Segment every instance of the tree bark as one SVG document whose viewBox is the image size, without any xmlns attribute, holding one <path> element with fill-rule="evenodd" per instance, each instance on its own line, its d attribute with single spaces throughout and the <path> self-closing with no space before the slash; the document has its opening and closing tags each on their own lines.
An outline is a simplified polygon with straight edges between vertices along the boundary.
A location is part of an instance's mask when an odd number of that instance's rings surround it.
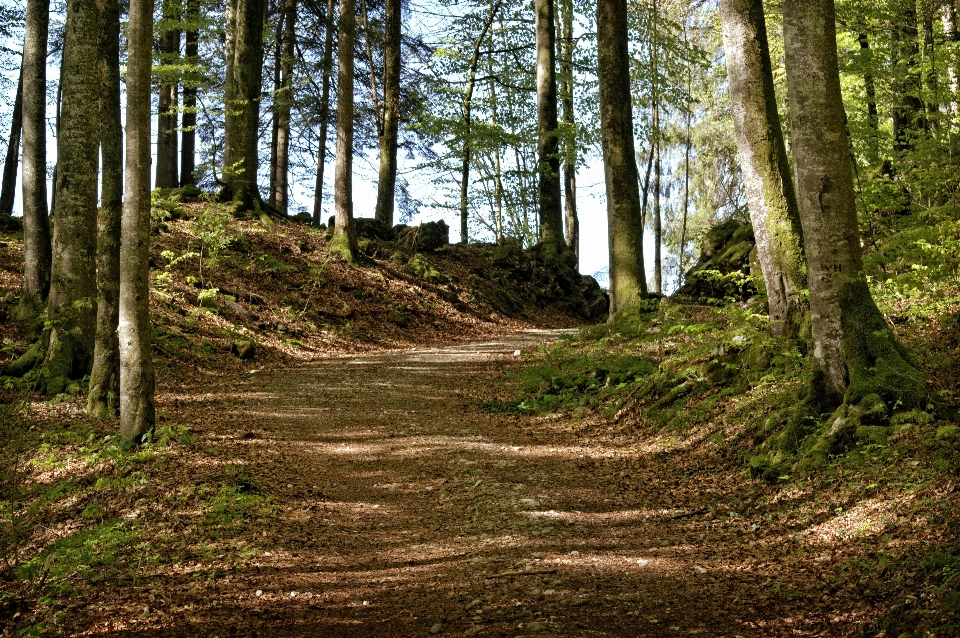
<svg viewBox="0 0 960 638">
<path fill-rule="evenodd" d="M 759 260 L 767 293 L 771 333 L 780 336 L 797 336 L 803 313 L 801 294 L 805 287 L 801 224 L 777 108 L 762 0 L 720 0 L 720 15 L 738 151 Z"/>
<path fill-rule="evenodd" d="M 597 17 L 598 39 L 598 69 L 601 134 L 607 202 L 610 267 L 611 319 L 618 312 L 637 306 L 647 295 L 646 280 L 644 272 L 640 200 L 633 137 L 632 104 L 630 90 L 627 13 L 626 0 L 598 0 Z"/>
<path fill-rule="evenodd" d="M 263 55 L 263 31 L 266 4 L 265 0 L 227 0 L 226 7 L 227 36 L 226 41 L 226 75 L 224 89 L 225 112 L 224 135 L 224 160 L 222 201 L 236 201 L 240 210 L 249 210 L 261 201 L 257 185 L 257 174 L 259 161 L 258 142 Z"/>
<path fill-rule="evenodd" d="M 155 427 L 155 379 L 151 348 L 151 332 L 149 310 L 150 176 L 150 79 L 152 56 L 152 0 L 130 0 L 130 16 L 128 29 L 129 51 L 128 55 L 126 125 L 126 170 L 122 226 L 122 241 L 119 336 L 121 361 L 120 434 L 126 444 L 137 444 Z"/>
<path fill-rule="evenodd" d="M 561 0 L 560 6 L 561 42 L 560 68 L 563 79 L 561 86 L 561 100 L 563 112 L 563 120 L 567 130 L 566 140 L 568 145 L 563 154 L 564 210 L 565 240 L 567 247 L 573 252 L 579 269 L 579 223 L 576 200 L 576 173 L 577 145 L 576 126 L 574 109 L 573 32 L 573 0 Z"/>
<path fill-rule="evenodd" d="M 162 67 L 160 74 L 158 108 L 156 187 L 166 189 L 179 187 L 178 164 L 179 81 L 176 66 L 179 62 L 179 54 L 181 35 L 179 26 L 180 18 L 179 12 L 180 4 L 179 0 L 163 0 L 161 11 L 161 24 L 163 28 L 160 37 L 160 63 Z"/>
<path fill-rule="evenodd" d="M 276 140 L 276 154 L 274 188 L 272 199 L 276 207 L 282 212 L 286 213 L 288 207 L 289 189 L 288 174 L 289 170 L 290 134 L 290 118 L 292 101 L 295 46 L 296 0 L 284 0 L 284 25 L 282 41 L 281 57 L 279 61 L 281 72 L 280 87 L 275 96 Z"/>
<path fill-rule="evenodd" d="M 181 132 L 179 184 L 182 187 L 195 185 L 196 115 L 198 86 L 201 78 L 195 68 L 199 65 L 199 38 L 198 25 L 200 18 L 199 0 L 187 0 L 185 16 L 185 36 L 184 63 L 190 69 L 183 75 L 183 110 Z"/>
<path fill-rule="evenodd" d="M 564 245 L 563 230 L 563 218 L 557 133 L 558 123 L 556 70 L 556 40 L 554 0 L 535 0 L 535 20 L 537 71 L 536 75 L 537 101 L 540 238 L 543 243 Z"/>
<path fill-rule="evenodd" d="M 400 95 L 401 49 L 401 0 L 386 0 L 384 56 L 384 90 L 383 113 L 379 135 L 379 175 L 375 218 L 388 226 L 393 226 L 397 175 L 397 161 Z"/>
<path fill-rule="evenodd" d="M 43 393 L 55 395 L 68 390 L 71 381 L 79 380 L 90 371 L 95 334 L 97 195 L 100 82 L 98 68 L 100 25 L 96 3 L 86 0 L 68 0 L 63 49 L 63 91 L 60 133 L 58 137 L 58 163 L 59 177 L 57 182 L 51 283 L 47 311 L 50 328 L 46 334 L 48 348 L 41 373 L 39 388 Z"/>
<path fill-rule="evenodd" d="M 877 309 L 863 273 L 852 172 L 839 79 L 834 5 L 832 0 L 784 0 L 783 7 L 786 73 L 789 97 L 799 210 L 802 226 L 807 264 L 815 367 L 814 398 L 828 405 L 856 405 L 872 394 L 878 394 L 890 408 L 909 410 L 918 405 L 925 406 L 927 398 L 925 382 Z"/>
<path fill-rule="evenodd" d="M 279 133 L 278 108 L 278 99 L 282 85 L 281 62 L 282 57 L 283 29 L 286 15 L 285 6 L 286 0 L 279 0 L 278 9 L 277 27 L 275 32 L 273 78 L 273 95 L 269 168 L 268 203 L 272 208 L 276 206 L 277 170 L 278 166 L 277 144 Z"/>
<path fill-rule="evenodd" d="M 654 250 L 653 263 L 654 270 L 653 277 L 654 292 L 658 295 L 663 295 L 662 278 L 662 220 L 660 199 L 661 193 L 661 144 L 659 89 L 658 81 L 659 65 L 659 36 L 658 25 L 659 11 L 658 0 L 653 0 L 652 7 L 652 30 L 650 46 L 651 50 L 651 76 L 652 80 L 651 95 L 652 142 L 653 162 L 653 213 L 652 217 Z"/>
<path fill-rule="evenodd" d="M 97 0 L 101 23 L 99 68 L 100 84 L 100 149 L 102 158 L 100 208 L 98 214 L 97 259 L 97 287 L 98 291 L 97 320 L 93 362 L 90 378 L 87 408 L 89 414 L 96 416 L 114 416 L 119 410 L 119 343 L 117 333 L 119 318 L 120 242 L 123 188 L 123 134 L 121 118 L 120 85 L 120 7 L 118 0 Z"/>
<path fill-rule="evenodd" d="M 327 21 L 325 35 L 321 97 L 320 129 L 318 139 L 317 173 L 314 198 L 313 218 L 314 226 L 319 227 L 322 223 L 322 206 L 323 184 L 329 119 L 330 87 L 330 78 L 332 71 L 333 47 L 333 38 L 335 29 L 334 12 L 335 5 L 333 0 L 327 0 Z"/>
<path fill-rule="evenodd" d="M 24 242 L 25 261 L 23 290 L 20 313 L 29 317 L 39 311 L 47 297 L 50 283 L 52 252 L 46 188 L 46 61 L 49 13 L 49 0 L 29 0 L 27 7 L 23 60 L 22 179 Z"/>
<path fill-rule="evenodd" d="M 356 12 L 354 0 L 340 0 L 339 5 L 338 52 L 337 131 L 335 168 L 335 227 L 330 250 L 352 264 L 356 261 L 358 252 L 356 233 L 353 215 L 352 188 L 352 170 L 354 127 L 354 51 Z"/>
<path fill-rule="evenodd" d="M 10 136 L 8 138 L 8 145 L 0 188 L 0 216 L 11 217 L 16 191 L 16 184 L 20 153 L 22 124 L 23 76 L 23 68 L 21 63 L 21 68 L 11 120 Z"/>
</svg>

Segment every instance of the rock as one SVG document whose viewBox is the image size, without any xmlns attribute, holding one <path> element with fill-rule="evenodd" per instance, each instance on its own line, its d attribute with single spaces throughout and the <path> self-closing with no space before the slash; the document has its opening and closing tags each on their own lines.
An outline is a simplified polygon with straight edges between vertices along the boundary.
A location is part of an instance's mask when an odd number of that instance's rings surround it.
<svg viewBox="0 0 960 638">
<path fill-rule="evenodd" d="M 253 341 L 247 340 L 239 339 L 234 341 L 231 348 L 231 352 L 237 356 L 242 360 L 247 360 L 252 359 L 255 355 L 256 347 Z"/>
<path fill-rule="evenodd" d="M 248 321 L 257 321 L 257 316 L 248 311 L 235 301 L 227 297 L 223 297 L 221 301 L 222 306 L 237 315 Z"/>
<path fill-rule="evenodd" d="M 312 223 L 313 219 L 311 214 L 305 211 L 301 211 L 293 216 L 292 219 L 297 222 L 303 224 L 308 225 Z"/>
<path fill-rule="evenodd" d="M 256 590 L 255 595 L 256 597 L 260 597 L 264 594 L 263 590 Z"/>
<path fill-rule="evenodd" d="M 394 230 L 382 222 L 374 218 L 354 218 L 355 225 L 358 238 L 364 238 L 373 240 L 388 241 L 393 239 L 394 235 Z"/>
<path fill-rule="evenodd" d="M 394 228 L 397 243 L 403 247 L 416 252 L 431 252 L 449 244 L 449 228 L 443 220 L 423 223 L 416 227 L 400 226 Z"/>
<path fill-rule="evenodd" d="M 694 565 L 693 569 L 696 573 L 700 574 L 704 574 L 708 572 L 709 571 L 705 568 L 699 565 Z"/>
<path fill-rule="evenodd" d="M 429 632 L 432 634 L 439 634 L 442 630 L 443 626 L 440 622 L 436 623 L 430 628 Z"/>
</svg>

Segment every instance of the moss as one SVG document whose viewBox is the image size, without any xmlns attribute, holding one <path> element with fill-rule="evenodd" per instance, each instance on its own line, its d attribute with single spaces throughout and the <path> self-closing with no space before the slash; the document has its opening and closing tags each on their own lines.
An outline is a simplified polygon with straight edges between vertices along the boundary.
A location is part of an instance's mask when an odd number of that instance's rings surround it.
<svg viewBox="0 0 960 638">
<path fill-rule="evenodd" d="M 858 405 L 871 395 L 877 395 L 890 409 L 899 411 L 926 407 L 932 399 L 926 379 L 913 362 L 909 354 L 892 332 L 875 304 L 865 281 L 859 280 L 846 285 L 845 297 L 841 300 L 841 327 L 845 338 L 842 344 L 842 351 L 847 365 L 849 382 L 843 401 L 846 405 Z"/>
<path fill-rule="evenodd" d="M 42 343 L 38 341 L 32 344 L 22 356 L 12 363 L 8 365 L 4 371 L 4 375 L 15 377 L 22 377 L 37 366 L 42 361 L 43 355 Z"/>
<path fill-rule="evenodd" d="M 87 373 L 89 366 L 89 354 L 80 341 L 73 334 L 54 331 L 51 335 L 52 342 L 47 351 L 47 355 L 40 367 L 40 373 L 37 383 L 37 391 L 43 395 L 52 396 L 63 394 L 69 394 L 71 383 L 81 378 Z"/>
<path fill-rule="evenodd" d="M 346 233 L 334 231 L 329 241 L 329 251 L 333 256 L 338 257 L 351 264 L 355 264 L 357 261 L 356 252 L 349 237 Z"/>
</svg>

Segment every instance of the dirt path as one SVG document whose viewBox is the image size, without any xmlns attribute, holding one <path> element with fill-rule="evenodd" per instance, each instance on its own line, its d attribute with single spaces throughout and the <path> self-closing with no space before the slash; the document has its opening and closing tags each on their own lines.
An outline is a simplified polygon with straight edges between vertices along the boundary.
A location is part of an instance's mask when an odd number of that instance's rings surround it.
<svg viewBox="0 0 960 638">
<path fill-rule="evenodd" d="M 478 344 L 331 361 L 295 369 L 253 375 L 195 398 L 210 422 L 199 429 L 202 438 L 217 442 L 218 463 L 269 497 L 275 512 L 268 520 L 251 521 L 243 536 L 253 552 L 246 563 L 224 568 L 216 580 L 174 582 L 152 595 L 154 635 L 377 636 L 714 636 L 839 635 L 813 630 L 803 592 L 783 596 L 754 558 L 763 541 L 750 523 L 724 517 L 750 494 L 736 492 L 738 476 L 682 467 L 624 435 L 586 435 L 563 423 L 485 413 L 476 404 L 493 397 L 503 362 L 557 333 L 532 332 Z"/>
</svg>

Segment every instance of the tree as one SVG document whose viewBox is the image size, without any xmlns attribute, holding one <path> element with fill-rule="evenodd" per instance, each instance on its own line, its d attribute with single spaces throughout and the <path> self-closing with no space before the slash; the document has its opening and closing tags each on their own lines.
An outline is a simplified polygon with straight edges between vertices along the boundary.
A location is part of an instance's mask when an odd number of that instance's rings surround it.
<svg viewBox="0 0 960 638">
<path fill-rule="evenodd" d="M 378 126 L 379 148 L 379 174 L 375 217 L 389 227 L 393 225 L 397 174 L 397 157 L 400 99 L 401 49 L 401 0 L 386 0 L 385 38 L 384 45 L 384 98 L 381 117 Z"/>
<path fill-rule="evenodd" d="M 540 240 L 547 244 L 564 245 L 563 232 L 563 222 L 557 130 L 558 126 L 556 68 L 555 0 L 535 0 L 537 114 L 540 229 Z"/>
<path fill-rule="evenodd" d="M 155 380 L 150 341 L 151 331 L 149 312 L 150 171 L 150 119 L 153 6 L 152 0 L 130 0 L 130 16 L 128 28 L 129 51 L 127 68 L 126 165 L 122 227 L 120 275 L 120 310 L 119 331 L 120 353 L 120 434 L 126 444 L 138 443 L 153 429 L 155 422 L 154 392 Z"/>
<path fill-rule="evenodd" d="M 258 141 L 263 55 L 263 31 L 266 7 L 266 0 L 226 0 L 226 74 L 224 88 L 224 159 L 222 200 L 237 202 L 240 210 L 250 209 L 261 202 L 257 185 L 257 173 L 259 162 Z"/>
<path fill-rule="evenodd" d="M 197 108 L 198 74 L 196 70 L 199 64 L 199 29 L 200 13 L 199 0 L 187 0 L 184 17 L 185 31 L 184 64 L 188 69 L 183 76 L 183 102 L 182 129 L 180 149 L 181 153 L 179 174 L 181 187 L 195 185 L 195 171 Z"/>
<path fill-rule="evenodd" d="M 58 137 L 58 177 L 55 190 L 52 275 L 47 306 L 48 329 L 45 335 L 47 346 L 39 387 L 44 393 L 56 395 L 69 389 L 70 383 L 83 377 L 90 369 L 95 333 L 96 265 L 97 185 L 100 88 L 98 65 L 100 26 L 96 3 L 85 0 L 69 0 L 67 4 L 62 61 L 62 100 L 60 129 Z"/>
<path fill-rule="evenodd" d="M 721 0 L 719 6 L 738 150 L 758 254 L 768 299 L 768 309 L 772 333 L 779 335 L 797 335 L 803 311 L 801 297 L 805 284 L 800 220 L 777 109 L 762 0 Z"/>
<path fill-rule="evenodd" d="M 633 123 L 630 88 L 626 0 L 598 0 L 597 10 L 599 91 L 602 147 L 606 188 L 610 260 L 611 319 L 617 313 L 637 306 L 647 295 L 643 258 L 641 211 L 633 135 Z"/>
<path fill-rule="evenodd" d="M 49 15 L 49 0 L 29 0 L 27 7 L 22 65 L 23 70 L 22 175 L 23 214 L 25 263 L 21 313 L 29 317 L 39 311 L 49 292 L 52 254 L 46 190 L 46 61 Z"/>
<path fill-rule="evenodd" d="M 297 5 L 296 0 L 282 0 L 280 21 L 284 28 L 278 30 L 278 58 L 277 63 L 280 74 L 280 80 L 274 98 L 274 131 L 275 141 L 271 174 L 273 178 L 271 184 L 270 203 L 285 213 L 288 207 L 289 189 L 290 127 L 291 107 L 293 99 L 293 82 Z"/>
<path fill-rule="evenodd" d="M 179 77 L 181 29 L 180 0 L 162 0 L 160 26 L 161 30 L 159 51 L 160 55 L 159 80 L 156 181 L 156 188 L 175 188 L 179 187 L 178 164 Z"/>
<path fill-rule="evenodd" d="M 331 244 L 331 251 L 353 264 L 356 260 L 358 251 L 356 233 L 353 215 L 352 188 L 352 177 L 354 129 L 354 100 L 353 96 L 354 76 L 354 51 L 356 10 L 354 0 L 339 0 L 338 54 L 337 131 L 335 170 L 335 228 Z"/>
<path fill-rule="evenodd" d="M 327 134 L 329 125 L 330 83 L 332 69 L 334 24 L 334 0 L 327 0 L 322 71 L 322 83 L 320 103 L 320 124 L 318 136 L 317 168 L 314 194 L 313 221 L 314 225 L 319 227 L 322 223 L 322 201 L 324 170 L 326 160 Z"/>
<path fill-rule="evenodd" d="M 0 221 L 11 216 L 15 197 L 17 172 L 19 161 L 22 123 L 23 68 L 21 64 L 20 77 L 18 81 L 14 105 L 11 120 L 11 125 L 6 156 L 3 169 L 2 182 L 0 182 Z"/>
<path fill-rule="evenodd" d="M 893 333 L 875 304 L 863 272 L 852 173 L 838 69 L 834 0 L 784 0 L 783 7 L 786 75 L 789 95 L 798 202 L 807 262 L 815 371 L 813 399 L 827 407 L 843 403 L 866 410 L 898 410 L 925 407 L 928 399 L 925 380 Z M 836 422 L 831 426 L 841 430 L 842 423 Z"/>
<path fill-rule="evenodd" d="M 563 122 L 565 131 L 563 157 L 564 213 L 565 237 L 567 246 L 573 253 L 579 259 L 579 222 L 576 203 L 576 166 L 577 158 L 576 125 L 574 110 L 574 71 L 573 67 L 574 49 L 573 26 L 573 0 L 560 0 L 560 58 L 559 63 L 562 80 L 560 84 L 561 101 L 563 110 Z"/>
<path fill-rule="evenodd" d="M 88 413 L 100 416 L 113 416 L 119 410 L 119 344 L 117 334 L 119 318 L 120 254 L 123 185 L 123 134 L 121 118 L 120 85 L 120 6 L 118 0 L 97 0 L 101 23 L 99 65 L 100 91 L 100 151 L 102 159 L 100 207 L 98 214 L 97 255 L 97 286 L 98 294 L 96 334 L 87 405 Z"/>
<path fill-rule="evenodd" d="M 921 73 L 918 67 L 918 18 L 916 2 L 912 0 L 908 2 L 897 0 L 891 0 L 893 37 L 891 79 L 891 88 L 893 92 L 893 129 L 894 151 L 901 154 L 910 151 L 914 146 L 920 133 L 928 127 L 922 99 Z"/>
</svg>

